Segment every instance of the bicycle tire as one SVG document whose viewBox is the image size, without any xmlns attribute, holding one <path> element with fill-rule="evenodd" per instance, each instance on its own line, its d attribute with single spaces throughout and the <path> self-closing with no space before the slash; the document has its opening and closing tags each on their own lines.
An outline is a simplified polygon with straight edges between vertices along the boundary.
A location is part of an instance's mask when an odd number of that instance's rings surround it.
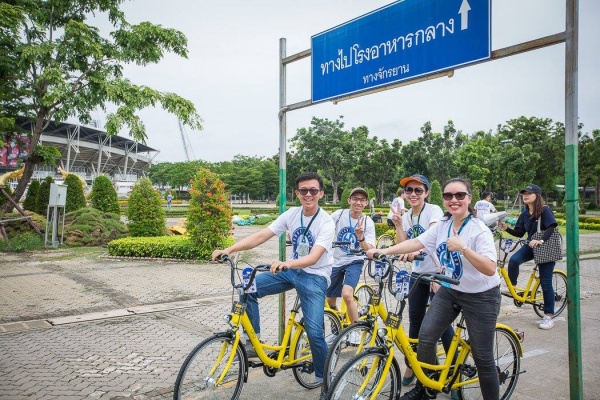
<svg viewBox="0 0 600 400">
<path fill-rule="evenodd" d="M 393 236 L 389 234 L 381 234 L 377 239 L 376 244 L 376 248 L 378 249 L 382 249 L 390 247 L 394 245 L 395 244 L 395 240 Z"/>
<path fill-rule="evenodd" d="M 360 317 L 361 308 L 367 306 L 371 297 L 376 291 L 369 285 L 364 283 L 358 285 L 355 290 L 354 295 L 357 302 L 358 311 Z"/>
<path fill-rule="evenodd" d="M 239 398 L 242 390 L 247 367 L 246 359 L 241 345 L 237 346 L 233 359 L 223 383 L 218 386 L 213 385 L 224 370 L 231 353 L 233 341 L 228 334 L 216 334 L 199 343 L 186 358 L 181 367 L 176 380 L 173 395 L 173 400 L 202 399 L 230 399 L 235 400 Z M 212 375 L 209 374 L 224 346 L 227 347 L 225 353 Z"/>
<path fill-rule="evenodd" d="M 565 273 L 560 270 L 554 270 L 552 279 L 555 299 L 555 307 L 554 318 L 563 312 L 567 304 L 568 295 L 567 292 L 567 278 Z M 541 281 L 538 280 L 533 290 L 535 294 L 535 302 L 533 305 L 534 310 L 539 317 L 543 318 L 545 314 L 544 309 L 543 294 L 541 285 Z"/>
<path fill-rule="evenodd" d="M 512 333 L 503 328 L 496 328 L 494 343 L 494 357 L 499 376 L 500 386 L 499 399 L 504 400 L 509 399 L 515 389 L 520 373 L 520 358 L 519 345 Z M 462 400 L 478 400 L 482 398 L 479 382 L 478 381 L 473 384 L 462 386 L 459 391 L 459 398 Z M 474 367 L 475 365 L 471 352 L 469 352 L 464 364 L 469 364 Z M 471 379 L 461 375 L 460 381 Z"/>
<path fill-rule="evenodd" d="M 305 388 L 309 389 L 313 389 L 321 386 L 321 382 L 316 382 L 312 360 L 306 362 L 302 367 L 294 368 L 293 373 L 294 377 L 299 384 Z M 332 337 L 336 337 L 341 332 L 341 324 L 339 318 L 335 313 L 325 309 L 324 322 L 325 338 Z M 303 330 L 299 336 L 295 348 L 295 357 L 298 358 L 311 353 L 310 344 L 306 332 Z"/>
<path fill-rule="evenodd" d="M 327 389 L 341 368 L 353 357 L 359 352 L 364 349 L 365 345 L 369 343 L 372 337 L 373 326 L 371 322 L 364 321 L 360 321 L 344 328 L 330 345 L 328 351 L 324 369 L 324 379 L 323 384 L 325 389 Z M 353 335 L 359 335 L 360 339 L 360 343 L 352 343 L 350 339 Z M 378 339 L 377 344 L 381 344 L 382 341 Z"/>
<path fill-rule="evenodd" d="M 383 368 L 387 359 L 391 355 L 383 349 L 379 348 L 371 348 L 356 355 L 347 362 L 340 370 L 328 389 L 327 395 L 327 399 L 334 400 L 352 399 L 356 398 L 367 399 L 371 399 L 373 391 L 381 379 L 385 379 L 382 389 L 375 398 L 381 400 L 386 399 L 390 400 L 395 399 L 400 395 L 400 368 L 396 359 L 393 359 L 388 373 L 384 375 Z M 364 390 L 360 395 L 358 391 L 362 386 Z M 375 372 L 369 369 L 375 365 Z M 369 376 L 368 382 L 365 382 L 365 376 Z"/>
</svg>

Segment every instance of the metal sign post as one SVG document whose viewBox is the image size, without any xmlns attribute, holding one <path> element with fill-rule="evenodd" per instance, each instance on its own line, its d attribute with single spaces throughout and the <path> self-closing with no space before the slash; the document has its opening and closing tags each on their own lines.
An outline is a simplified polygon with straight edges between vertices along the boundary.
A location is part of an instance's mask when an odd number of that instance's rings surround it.
<svg viewBox="0 0 600 400">
<path fill-rule="evenodd" d="M 64 230 L 64 220 L 67 192 L 67 186 L 54 183 L 51 183 L 49 201 L 47 211 L 47 220 L 45 234 L 45 247 L 57 247 L 63 242 Z M 60 219 L 62 213 L 62 223 L 60 231 L 60 242 L 58 239 L 58 235 Z M 50 235 L 51 239 L 47 240 Z"/>
</svg>

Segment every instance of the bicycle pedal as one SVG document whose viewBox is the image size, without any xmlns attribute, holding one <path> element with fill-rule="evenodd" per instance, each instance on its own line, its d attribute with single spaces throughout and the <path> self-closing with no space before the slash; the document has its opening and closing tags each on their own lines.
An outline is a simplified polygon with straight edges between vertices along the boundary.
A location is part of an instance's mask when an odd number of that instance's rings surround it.
<svg viewBox="0 0 600 400">
<path fill-rule="evenodd" d="M 464 365 L 464 364 L 459 367 L 459 372 L 463 375 L 469 378 L 473 378 L 477 373 L 477 369 L 475 366 L 469 365 Z"/>
</svg>

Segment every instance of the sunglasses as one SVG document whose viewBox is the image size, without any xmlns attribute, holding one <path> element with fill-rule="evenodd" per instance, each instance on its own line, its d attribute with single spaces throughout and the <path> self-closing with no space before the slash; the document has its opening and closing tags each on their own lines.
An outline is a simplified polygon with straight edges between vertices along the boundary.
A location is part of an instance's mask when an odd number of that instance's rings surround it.
<svg viewBox="0 0 600 400">
<path fill-rule="evenodd" d="M 320 191 L 320 189 L 313 188 L 309 189 L 305 188 L 301 188 L 296 190 L 302 195 L 306 195 L 309 193 L 314 196 L 318 194 Z"/>
<path fill-rule="evenodd" d="M 422 188 L 418 187 L 414 188 L 412 187 L 408 187 L 404 189 L 404 190 L 406 194 L 412 194 L 413 192 L 417 195 L 421 195 L 426 191 Z"/>
<path fill-rule="evenodd" d="M 444 200 L 449 201 L 454 197 L 458 200 L 464 200 L 465 198 L 468 194 L 467 192 L 458 192 L 456 193 L 443 193 L 442 195 Z"/>
</svg>

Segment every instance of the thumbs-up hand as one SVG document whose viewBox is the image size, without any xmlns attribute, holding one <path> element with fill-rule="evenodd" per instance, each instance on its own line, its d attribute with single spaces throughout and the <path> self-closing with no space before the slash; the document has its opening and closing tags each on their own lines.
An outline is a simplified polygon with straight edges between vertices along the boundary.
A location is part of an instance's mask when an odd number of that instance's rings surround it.
<svg viewBox="0 0 600 400">
<path fill-rule="evenodd" d="M 401 219 L 402 215 L 401 211 L 399 207 L 400 206 L 393 206 L 391 207 L 392 213 L 392 217 L 391 219 L 395 226 L 397 226 L 401 225 L 402 221 Z"/>
<path fill-rule="evenodd" d="M 447 243 L 447 247 L 449 251 L 458 251 L 463 249 L 465 245 L 464 244 L 458 234 L 457 230 L 453 227 L 453 236 L 449 237 L 446 242 Z"/>
</svg>

